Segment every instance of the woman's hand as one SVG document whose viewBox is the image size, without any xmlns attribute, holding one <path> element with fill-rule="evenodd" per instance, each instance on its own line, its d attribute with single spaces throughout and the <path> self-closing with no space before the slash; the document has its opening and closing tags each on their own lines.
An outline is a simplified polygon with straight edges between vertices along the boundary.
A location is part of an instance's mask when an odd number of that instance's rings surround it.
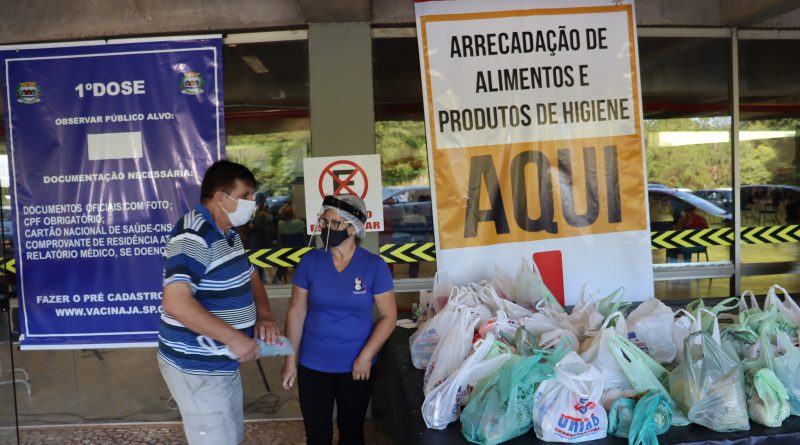
<svg viewBox="0 0 800 445">
<path fill-rule="evenodd" d="M 372 365 L 372 357 L 366 356 L 362 353 L 357 358 L 354 363 L 352 372 L 354 381 L 364 380 L 368 380 L 370 377 L 370 372 Z"/>
<path fill-rule="evenodd" d="M 295 359 L 295 356 L 288 356 L 285 361 L 282 372 L 282 385 L 284 389 L 289 390 L 291 389 L 295 382 L 297 374 L 297 367 Z"/>
</svg>

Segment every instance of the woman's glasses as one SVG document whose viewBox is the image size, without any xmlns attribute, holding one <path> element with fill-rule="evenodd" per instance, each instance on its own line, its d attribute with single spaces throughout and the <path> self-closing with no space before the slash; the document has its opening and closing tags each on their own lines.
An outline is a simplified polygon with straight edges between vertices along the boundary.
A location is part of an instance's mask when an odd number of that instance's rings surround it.
<svg viewBox="0 0 800 445">
<path fill-rule="evenodd" d="M 329 227 L 333 230 L 338 231 L 344 224 L 348 224 L 348 221 L 337 220 L 335 219 L 327 220 L 323 218 L 318 218 L 318 226 L 322 229 Z"/>
</svg>

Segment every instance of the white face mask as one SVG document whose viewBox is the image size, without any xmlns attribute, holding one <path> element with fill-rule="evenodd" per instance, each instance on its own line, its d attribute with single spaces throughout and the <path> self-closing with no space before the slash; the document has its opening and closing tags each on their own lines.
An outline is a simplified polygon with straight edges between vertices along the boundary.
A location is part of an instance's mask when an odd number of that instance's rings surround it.
<svg viewBox="0 0 800 445">
<path fill-rule="evenodd" d="M 237 207 L 233 212 L 229 212 L 222 206 L 223 211 L 227 214 L 231 224 L 236 227 L 243 226 L 249 222 L 253 214 L 256 204 L 255 200 L 238 199 L 234 198 L 227 194 L 224 195 L 237 202 Z"/>
</svg>

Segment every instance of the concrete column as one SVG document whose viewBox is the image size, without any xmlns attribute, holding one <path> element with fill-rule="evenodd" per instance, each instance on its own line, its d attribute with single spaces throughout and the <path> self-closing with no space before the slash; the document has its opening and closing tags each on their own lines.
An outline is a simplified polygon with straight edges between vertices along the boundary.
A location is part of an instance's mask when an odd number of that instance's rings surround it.
<svg viewBox="0 0 800 445">
<path fill-rule="evenodd" d="M 367 154 L 376 154 L 375 139 L 371 28 L 370 23 L 310 23 L 308 35 L 310 87 L 311 151 L 313 157 Z M 377 232 L 368 234 L 362 246 L 377 253 L 378 243 Z"/>
</svg>

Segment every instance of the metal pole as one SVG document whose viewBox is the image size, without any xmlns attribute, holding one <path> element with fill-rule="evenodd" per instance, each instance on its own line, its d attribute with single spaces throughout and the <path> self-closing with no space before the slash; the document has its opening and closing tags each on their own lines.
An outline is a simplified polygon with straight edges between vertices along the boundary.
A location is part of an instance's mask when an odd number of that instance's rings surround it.
<svg viewBox="0 0 800 445">
<path fill-rule="evenodd" d="M 732 170 L 732 178 L 734 225 L 734 241 L 731 251 L 734 267 L 734 274 L 731 280 L 731 290 L 733 295 L 740 295 L 741 291 L 741 202 L 740 191 L 741 181 L 739 168 L 740 164 L 739 125 L 740 116 L 739 89 L 738 28 L 731 28 L 731 65 L 730 78 L 731 118 Z"/>
</svg>

